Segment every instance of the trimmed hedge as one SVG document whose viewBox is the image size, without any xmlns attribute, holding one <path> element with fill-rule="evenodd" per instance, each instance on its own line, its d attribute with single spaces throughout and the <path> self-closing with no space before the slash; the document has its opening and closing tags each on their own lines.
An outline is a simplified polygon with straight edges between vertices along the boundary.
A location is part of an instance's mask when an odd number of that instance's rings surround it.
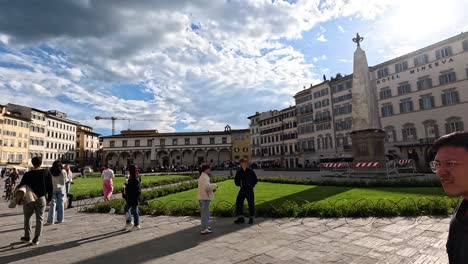
<svg viewBox="0 0 468 264">
<path fill-rule="evenodd" d="M 270 178 L 265 177 L 263 178 L 258 178 L 259 181 L 264 182 L 290 184 L 310 185 L 325 186 L 352 187 L 359 187 L 363 188 L 370 187 L 441 187 L 441 182 L 437 179 L 424 179 L 420 180 L 414 179 L 404 179 L 382 180 L 370 180 L 372 181 L 357 180 L 353 181 L 349 180 L 344 180 L 340 181 L 332 180 L 302 179 L 290 178 L 276 178 L 278 177 Z"/>
<path fill-rule="evenodd" d="M 184 182 L 180 184 L 168 187 L 164 187 L 145 192 L 142 192 L 142 203 L 139 207 L 139 210 L 144 214 L 146 206 L 151 206 L 147 201 L 153 200 L 153 199 L 171 194 L 193 189 L 198 187 L 198 182 L 194 181 Z M 105 202 L 101 202 L 93 206 L 94 207 L 84 208 L 83 211 L 88 212 L 106 213 L 110 211 L 111 207 L 115 209 L 117 213 L 123 213 L 123 208 L 125 204 L 125 199 L 115 199 Z M 210 181 L 213 183 L 224 181 L 229 179 L 229 177 L 212 177 Z"/>
<path fill-rule="evenodd" d="M 193 181 L 193 179 L 189 177 L 184 176 L 180 176 L 182 177 L 171 179 L 165 179 L 160 181 L 154 182 L 144 182 L 141 184 L 141 188 L 148 188 L 177 183 L 184 182 Z M 102 196 L 102 189 L 97 189 L 99 190 L 90 190 L 85 193 L 79 194 L 74 195 L 74 200 L 79 200 L 91 198 L 98 197 Z M 114 193 L 114 195 L 120 195 L 121 190 L 121 186 L 115 186 Z"/>
<path fill-rule="evenodd" d="M 256 216 L 261 217 L 277 218 L 282 217 L 313 217 L 328 218 L 351 217 L 393 217 L 402 216 L 406 217 L 427 216 L 446 216 L 451 214 L 459 203 L 459 199 L 445 197 L 438 199 L 411 199 L 407 198 L 396 201 L 381 199 L 376 202 L 368 199 L 350 200 L 339 200 L 333 203 L 328 201 L 308 202 L 301 204 L 291 201 L 284 201 L 278 204 L 272 203 L 268 203 L 262 204 L 256 208 Z M 158 201 L 151 201 L 150 203 L 139 206 L 140 214 L 147 215 L 196 216 L 200 216 L 199 204 L 191 200 L 181 202 L 171 201 L 165 204 Z M 87 210 L 87 212 L 107 213 L 114 207 L 117 213 L 123 213 L 124 201 L 120 199 L 98 204 L 94 207 Z M 235 217 L 235 206 L 227 202 L 218 202 L 212 209 L 211 215 L 219 217 Z M 248 215 L 246 206 L 244 215 Z"/>
<path fill-rule="evenodd" d="M 325 218 L 348 217 L 372 217 L 421 216 L 425 215 L 432 216 L 446 216 L 452 213 L 460 201 L 459 198 L 440 197 L 435 199 L 423 198 L 416 199 L 404 198 L 397 201 L 386 199 L 373 200 L 365 198 L 354 200 L 341 199 L 333 202 L 327 201 L 307 202 L 299 203 L 292 201 L 268 202 L 258 205 L 256 209 L 256 215 L 260 217 L 318 217 Z M 144 202 L 139 207 L 139 211 L 143 215 L 200 216 L 199 204 L 192 200 L 181 201 L 173 200 L 164 204 L 155 198 L 196 188 L 198 182 L 188 182 L 174 186 L 157 189 L 142 194 Z M 259 178 L 259 181 L 277 183 L 335 186 L 366 187 L 429 187 L 440 186 L 440 182 L 436 180 L 418 180 L 402 179 L 395 181 L 344 181 L 340 182 L 334 181 L 321 181 L 302 179 L 274 178 Z M 84 209 L 88 212 L 101 213 L 108 213 L 113 207 L 116 213 L 122 213 L 125 203 L 124 199 L 115 199 L 111 201 L 99 203 L 93 207 Z M 211 215 L 221 217 L 235 217 L 235 204 L 225 201 L 219 201 L 212 205 Z M 211 182 L 219 182 L 229 179 L 229 177 L 213 177 Z M 244 214 L 248 215 L 246 205 Z"/>
</svg>

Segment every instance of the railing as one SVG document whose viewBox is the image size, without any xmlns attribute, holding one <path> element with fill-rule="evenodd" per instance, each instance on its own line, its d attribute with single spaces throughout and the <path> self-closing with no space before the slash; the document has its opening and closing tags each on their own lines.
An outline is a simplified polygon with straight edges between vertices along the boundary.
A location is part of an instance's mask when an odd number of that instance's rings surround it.
<svg viewBox="0 0 468 264">
<path fill-rule="evenodd" d="M 7 163 L 14 164 L 20 164 L 24 161 L 21 159 L 8 159 Z"/>
<path fill-rule="evenodd" d="M 388 179 L 395 177 L 405 176 L 404 174 L 416 175 L 417 172 L 414 160 L 409 159 L 394 160 L 381 162 L 356 162 L 352 163 L 348 162 L 342 162 L 322 163 L 319 165 L 322 178 L 325 176 L 346 177 L 348 178 L 354 175 L 363 174 L 367 174 L 384 175 Z"/>
<path fill-rule="evenodd" d="M 421 138 L 420 140 L 419 138 L 419 143 L 424 144 L 432 144 L 438 139 L 436 138 Z"/>
<path fill-rule="evenodd" d="M 321 117 L 323 118 L 318 118 L 314 119 L 314 122 L 317 123 L 326 122 L 331 121 L 331 117 Z"/>
<path fill-rule="evenodd" d="M 300 153 L 315 153 L 315 149 L 313 148 L 310 148 L 306 149 L 300 149 Z"/>
</svg>

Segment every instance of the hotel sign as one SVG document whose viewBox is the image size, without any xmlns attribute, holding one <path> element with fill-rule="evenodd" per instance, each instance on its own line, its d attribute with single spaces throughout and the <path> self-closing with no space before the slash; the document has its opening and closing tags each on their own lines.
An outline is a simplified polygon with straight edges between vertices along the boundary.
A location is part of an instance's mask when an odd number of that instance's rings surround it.
<svg viewBox="0 0 468 264">
<path fill-rule="evenodd" d="M 426 65 L 414 68 L 410 70 L 406 70 L 411 74 L 417 73 L 418 72 L 422 72 L 428 69 L 434 68 L 444 64 L 453 62 L 455 60 L 452 58 L 448 58 L 450 59 L 444 59 L 437 61 L 433 63 L 430 63 Z M 384 83 L 391 80 L 398 79 L 400 78 L 399 74 L 393 74 L 395 75 L 388 76 L 388 77 L 377 80 L 377 84 Z"/>
</svg>

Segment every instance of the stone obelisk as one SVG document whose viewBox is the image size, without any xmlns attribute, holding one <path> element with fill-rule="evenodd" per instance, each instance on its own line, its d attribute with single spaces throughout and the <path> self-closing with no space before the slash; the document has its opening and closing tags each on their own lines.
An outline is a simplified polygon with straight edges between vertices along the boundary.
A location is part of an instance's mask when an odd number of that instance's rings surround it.
<svg viewBox="0 0 468 264">
<path fill-rule="evenodd" d="M 357 48 L 354 54 L 353 75 L 352 98 L 352 132 L 351 134 L 354 162 L 363 162 L 386 161 L 384 145 L 385 133 L 381 128 L 377 100 L 377 94 L 375 82 L 371 81 L 370 74 L 365 52 L 361 49 L 360 44 L 364 39 L 358 34 L 353 38 L 353 42 L 357 43 Z"/>
</svg>

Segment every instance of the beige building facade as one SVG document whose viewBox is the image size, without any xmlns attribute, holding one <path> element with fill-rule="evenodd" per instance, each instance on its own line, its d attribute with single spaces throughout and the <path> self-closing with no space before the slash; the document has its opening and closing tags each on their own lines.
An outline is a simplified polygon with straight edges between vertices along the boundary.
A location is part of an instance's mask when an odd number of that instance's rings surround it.
<svg viewBox="0 0 468 264">
<path fill-rule="evenodd" d="M 296 108 L 292 106 L 281 110 L 273 110 L 256 114 L 256 115 L 249 117 L 250 121 L 250 130 L 252 134 L 252 163 L 254 163 L 261 167 L 294 167 L 298 162 L 297 132 L 296 113 Z"/>
<path fill-rule="evenodd" d="M 248 129 L 243 129 L 241 130 L 231 130 L 232 150 L 232 161 L 234 162 L 238 162 L 240 158 L 248 160 L 251 164 L 252 161 L 251 140 L 250 130 Z"/>
<path fill-rule="evenodd" d="M 2 113 L 1 111 L 0 128 L 1 132 L 0 166 L 5 167 L 16 167 L 27 168 L 28 162 L 29 131 L 30 122 L 31 120 L 27 117 L 21 114 L 21 112 L 9 110 L 5 105 L 1 107 Z"/>
<path fill-rule="evenodd" d="M 99 168 L 100 156 L 100 144 L 99 140 L 100 138 L 100 134 L 93 132 L 93 128 L 88 126 L 82 125 L 77 125 L 76 138 L 75 160 L 75 164 L 81 167 L 86 166 L 90 166 L 95 168 Z"/>
<path fill-rule="evenodd" d="M 467 114 L 468 110 L 468 33 L 464 33 L 381 64 L 372 67 L 373 77 L 376 83 L 379 95 L 378 101 L 383 129 L 387 132 L 387 141 L 386 146 L 389 152 L 394 153 L 404 158 L 414 158 L 421 166 L 426 164 L 431 160 L 431 155 L 428 150 L 435 139 L 442 135 L 456 131 L 464 131 L 468 120 Z"/>
<path fill-rule="evenodd" d="M 160 133 L 156 130 L 130 130 L 122 131 L 119 135 L 101 137 L 103 141 L 102 158 L 102 164 L 106 165 L 112 168 L 121 169 L 133 163 L 145 170 L 152 168 L 162 167 L 167 168 L 173 166 L 187 166 L 203 164 L 210 164 L 214 167 L 220 167 L 232 160 L 232 133 L 230 128 L 226 127 L 225 131 L 203 132 L 186 132 Z"/>
<path fill-rule="evenodd" d="M 44 166 L 51 166 L 55 160 L 60 160 L 64 163 L 74 164 L 75 159 L 76 137 L 77 127 L 81 124 L 68 119 L 66 114 L 62 112 L 54 110 L 47 111 L 47 118 L 45 156 L 43 159 Z"/>
</svg>

